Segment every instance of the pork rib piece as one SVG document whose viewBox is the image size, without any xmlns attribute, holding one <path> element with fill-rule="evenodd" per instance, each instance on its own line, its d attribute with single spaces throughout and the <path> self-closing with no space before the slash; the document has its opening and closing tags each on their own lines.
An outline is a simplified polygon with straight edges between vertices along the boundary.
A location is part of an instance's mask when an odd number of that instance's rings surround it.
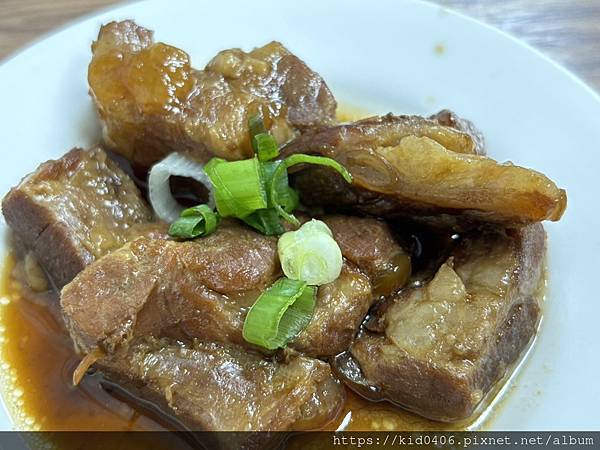
<svg viewBox="0 0 600 450">
<path fill-rule="evenodd" d="M 287 142 L 307 127 L 329 124 L 334 121 L 337 103 L 321 77 L 279 43 L 273 42 L 247 53 L 239 49 L 225 50 L 216 55 L 203 70 L 192 70 L 189 56 L 183 51 L 166 44 L 153 42 L 152 32 L 130 21 L 105 24 L 92 47 L 93 55 L 88 74 L 90 90 L 104 126 L 104 137 L 106 144 L 129 159 L 135 166 L 148 167 L 172 151 L 186 152 L 202 162 L 214 155 L 228 159 L 243 159 L 253 155 L 249 139 L 248 119 L 261 111 L 266 125 L 279 143 Z"/>
<path fill-rule="evenodd" d="M 247 345 L 241 334 L 245 315 L 260 293 L 281 276 L 276 238 L 265 236 L 234 222 L 224 221 L 213 235 L 198 240 L 181 242 L 140 238 L 92 264 L 62 290 L 61 302 L 72 337 L 83 353 L 89 353 L 99 346 L 110 353 L 142 336 L 172 336 Z M 290 345 L 312 356 L 329 356 L 345 350 L 352 340 L 360 324 L 376 297 L 373 293 L 368 268 L 378 264 L 393 269 L 402 250 L 390 236 L 384 241 L 388 247 L 369 256 L 365 249 L 363 259 L 358 258 L 359 248 L 344 263 L 341 277 L 318 289 L 315 313 L 310 324 Z M 349 218 L 346 223 L 356 223 L 365 219 Z M 402 286 L 388 275 L 391 286 Z M 380 233 L 390 232 L 380 222 Z M 403 284 L 408 275 L 398 273 Z M 392 260 L 385 263 L 384 253 Z"/>
<path fill-rule="evenodd" d="M 297 175 L 295 185 L 300 191 L 303 203 L 365 213 L 381 217 L 406 216 L 447 225 L 460 221 L 489 222 L 512 225 L 528 224 L 545 220 L 559 220 L 566 207 L 566 193 L 541 173 L 511 164 L 500 164 L 492 159 L 479 154 L 477 144 L 471 135 L 450 127 L 446 127 L 435 121 L 413 116 L 398 116 L 388 115 L 361 120 L 357 122 L 316 129 L 307 132 L 284 147 L 282 154 L 309 153 L 331 157 L 345 166 L 353 175 L 354 181 L 351 186 L 330 169 L 320 167 L 301 170 Z"/>
<path fill-rule="evenodd" d="M 188 430 L 209 431 L 285 431 L 319 429 L 333 419 L 341 407 L 344 400 L 344 392 L 339 382 L 333 377 L 329 365 L 319 360 L 296 355 L 291 356 L 285 361 L 274 361 L 254 352 L 236 346 L 202 342 L 186 344 L 165 339 L 145 339 L 125 351 L 100 360 L 97 365 L 113 382 L 135 395 L 150 401 L 161 408 L 163 412 L 175 418 Z"/>
<path fill-rule="evenodd" d="M 370 398 L 389 400 L 428 418 L 444 421 L 455 421 L 469 417 L 485 396 L 519 356 L 535 334 L 539 313 L 539 307 L 535 296 L 542 271 L 546 234 L 539 223 L 516 230 L 491 230 L 465 237 L 449 260 L 443 264 L 430 283 L 403 291 L 379 318 L 383 326 L 383 334 L 366 332 L 355 340 L 349 352 L 336 359 L 337 371 L 351 386 Z"/>
<path fill-rule="evenodd" d="M 277 258 L 276 239 L 258 234 L 235 223 L 221 223 L 216 233 L 200 240 L 178 242 L 139 238 L 90 265 L 61 291 L 61 303 L 72 338 L 82 352 L 87 353 L 99 346 L 110 353 L 138 338 L 152 335 L 156 337 L 176 333 L 177 337 L 192 337 L 216 341 L 241 343 L 241 330 L 245 309 L 250 306 L 258 294 L 279 277 L 280 269 Z"/>
<path fill-rule="evenodd" d="M 61 158 L 43 163 L 36 171 L 26 177 L 4 197 L 2 204 L 2 211 L 7 223 L 23 244 L 30 249 L 59 289 L 69 282 L 87 265 L 112 250 L 120 247 L 133 236 L 150 233 L 152 227 L 147 226 L 153 219 L 153 215 L 134 183 L 100 148 L 89 150 L 73 149 Z M 156 223 L 156 231 L 161 227 Z"/>
<path fill-rule="evenodd" d="M 331 215 L 322 218 L 330 229 L 344 256 L 368 275 L 373 285 L 374 295 L 386 297 L 396 292 L 405 285 L 411 273 L 411 258 L 398 243 L 391 228 L 383 221 L 372 218 L 360 218 L 351 216 Z"/>
</svg>

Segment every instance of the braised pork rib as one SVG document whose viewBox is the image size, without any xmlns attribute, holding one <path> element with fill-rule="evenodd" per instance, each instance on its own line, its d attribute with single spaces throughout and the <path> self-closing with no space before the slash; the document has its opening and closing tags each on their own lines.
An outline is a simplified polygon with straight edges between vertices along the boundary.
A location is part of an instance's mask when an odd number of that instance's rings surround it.
<svg viewBox="0 0 600 450">
<path fill-rule="evenodd" d="M 333 123 L 337 104 L 329 89 L 321 77 L 279 43 L 273 42 L 247 53 L 239 49 L 225 50 L 216 55 L 202 71 L 193 69 L 188 55 L 181 50 L 166 44 L 153 42 L 152 32 L 130 21 L 110 23 L 102 27 L 97 40 L 93 45 L 93 57 L 89 67 L 88 79 L 91 93 L 103 123 L 105 143 L 117 152 L 123 154 L 132 164 L 146 168 L 174 151 L 184 152 L 203 162 L 215 155 L 228 159 L 241 159 L 253 156 L 247 120 L 260 112 L 264 118 L 266 126 L 279 143 L 285 143 L 298 135 L 299 131 L 308 127 Z"/>
<path fill-rule="evenodd" d="M 26 177 L 3 198 L 2 211 L 7 223 L 26 248 L 30 249 L 59 289 L 68 283 L 85 267 L 96 259 L 111 251 L 117 249 L 130 239 L 142 234 L 160 230 L 160 225 L 145 226 L 153 220 L 153 213 L 143 199 L 139 190 L 132 181 L 107 155 L 103 150 L 97 148 L 92 150 L 74 149 L 59 159 L 45 162 L 34 172 Z"/>
<path fill-rule="evenodd" d="M 520 355 L 535 333 L 539 316 L 539 307 L 536 294 L 541 277 L 545 250 L 545 232 L 539 223 L 516 230 L 489 230 L 464 237 L 451 258 L 441 266 L 434 278 L 423 286 L 404 290 L 381 315 L 383 334 L 366 332 L 351 345 L 349 353 L 338 356 L 336 363 L 338 373 L 352 386 L 364 395 L 374 399 L 386 399 L 433 420 L 454 421 L 469 417 L 494 385 Z"/>
</svg>

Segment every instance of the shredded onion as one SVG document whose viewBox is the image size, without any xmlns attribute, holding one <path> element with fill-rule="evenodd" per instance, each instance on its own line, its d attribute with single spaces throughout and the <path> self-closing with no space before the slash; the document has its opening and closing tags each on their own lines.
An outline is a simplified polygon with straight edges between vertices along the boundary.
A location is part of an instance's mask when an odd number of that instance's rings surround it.
<svg viewBox="0 0 600 450">
<path fill-rule="evenodd" d="M 149 176 L 149 196 L 151 204 L 157 216 L 166 222 L 171 223 L 178 219 L 184 207 L 178 203 L 171 193 L 170 185 L 169 181 L 171 176 L 177 176 L 191 178 L 203 184 L 208 189 L 208 199 L 207 203 L 211 208 L 215 207 L 213 188 L 210 180 L 204 170 L 203 165 L 192 160 L 179 153 L 172 153 L 151 168 Z"/>
</svg>

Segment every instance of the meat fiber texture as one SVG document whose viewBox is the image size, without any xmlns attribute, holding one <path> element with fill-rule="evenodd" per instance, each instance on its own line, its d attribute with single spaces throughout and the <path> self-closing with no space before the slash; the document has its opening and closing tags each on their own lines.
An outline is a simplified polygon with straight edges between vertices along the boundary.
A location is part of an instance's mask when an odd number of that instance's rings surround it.
<svg viewBox="0 0 600 450">
<path fill-rule="evenodd" d="M 71 335 L 83 353 L 89 353 L 98 347 L 111 353 L 143 336 L 175 336 L 183 339 L 196 339 L 250 346 L 242 337 L 242 329 L 247 311 L 263 291 L 282 275 L 277 253 L 277 238 L 263 235 L 233 221 L 223 221 L 215 233 L 202 239 L 182 242 L 139 238 L 92 264 L 77 276 L 61 293 L 61 303 Z M 331 223 L 345 258 L 340 278 L 318 288 L 314 316 L 307 327 L 289 346 L 312 356 L 324 357 L 334 355 L 348 348 L 369 308 L 380 297 L 373 289 L 373 280 L 391 291 L 396 291 L 405 283 L 410 272 L 410 260 L 394 239 L 386 224 L 372 219 L 325 217 L 324 221 Z M 366 226 L 378 239 L 355 246 L 347 245 L 358 239 L 358 235 Z"/>
<path fill-rule="evenodd" d="M 429 283 L 402 291 L 381 315 L 383 333 L 365 332 L 351 344 L 350 352 L 339 357 L 336 362 L 338 372 L 351 386 L 372 399 L 386 399 L 427 418 L 444 421 L 456 421 L 469 417 L 522 353 L 536 332 L 539 310 L 536 294 L 541 277 L 545 247 L 545 232 L 539 223 L 518 229 L 505 230 L 489 230 L 464 237 L 452 257 L 443 264 Z"/>
<path fill-rule="evenodd" d="M 110 23 L 102 27 L 97 40 L 93 45 L 93 57 L 89 67 L 88 78 L 90 90 L 104 127 L 104 140 L 109 147 L 122 154 L 134 165 L 146 168 L 174 151 L 185 153 L 203 163 L 214 155 L 228 159 L 243 159 L 253 156 L 247 119 L 259 113 L 263 116 L 266 128 L 281 145 L 298 135 L 304 128 L 334 123 L 337 103 L 322 78 L 277 41 L 248 52 L 237 49 L 224 50 L 215 56 L 202 71 L 193 69 L 189 57 L 184 51 L 163 43 L 154 43 L 152 32 L 130 21 Z"/>
<path fill-rule="evenodd" d="M 335 417 L 344 402 L 344 391 L 341 385 L 332 375 L 329 364 L 319 360 L 298 355 L 291 356 L 285 361 L 273 361 L 258 353 L 232 345 L 196 342 L 187 344 L 166 339 L 147 338 L 123 352 L 102 360 L 97 364 L 112 380 L 133 394 L 154 402 L 167 414 L 175 418 L 186 429 L 197 431 L 285 431 L 319 429 Z M 257 437 L 249 435 L 239 437 L 224 435 L 215 437 L 226 440 L 230 438 L 245 440 L 258 438 L 258 442 L 236 442 L 235 446 L 219 444 L 226 448 L 263 448 L 261 440 L 270 441 L 273 437 L 261 435 Z"/>
<path fill-rule="evenodd" d="M 86 266 L 105 254 L 120 247 L 131 238 L 145 234 L 157 237 L 164 234 L 164 227 L 157 223 L 151 224 L 154 215 L 130 177 L 111 160 L 103 150 L 96 148 L 91 150 L 73 149 L 61 158 L 43 163 L 31 174 L 27 176 L 4 197 L 2 204 L 2 211 L 8 225 L 24 246 L 30 250 L 58 288 L 68 283 Z"/>
</svg>

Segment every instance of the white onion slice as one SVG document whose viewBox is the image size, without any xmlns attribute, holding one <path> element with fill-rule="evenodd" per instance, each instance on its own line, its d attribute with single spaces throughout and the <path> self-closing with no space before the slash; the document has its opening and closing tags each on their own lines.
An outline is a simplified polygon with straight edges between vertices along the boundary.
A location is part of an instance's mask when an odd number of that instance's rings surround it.
<svg viewBox="0 0 600 450">
<path fill-rule="evenodd" d="M 153 166 L 150 171 L 149 178 L 149 194 L 150 202 L 157 216 L 166 222 L 171 223 L 178 219 L 184 207 L 178 203 L 172 194 L 169 181 L 171 176 L 177 176 L 191 178 L 203 184 L 208 191 L 208 200 L 207 204 L 214 209 L 214 199 L 213 188 L 209 178 L 203 169 L 203 165 L 192 160 L 179 153 L 172 153 Z"/>
</svg>

